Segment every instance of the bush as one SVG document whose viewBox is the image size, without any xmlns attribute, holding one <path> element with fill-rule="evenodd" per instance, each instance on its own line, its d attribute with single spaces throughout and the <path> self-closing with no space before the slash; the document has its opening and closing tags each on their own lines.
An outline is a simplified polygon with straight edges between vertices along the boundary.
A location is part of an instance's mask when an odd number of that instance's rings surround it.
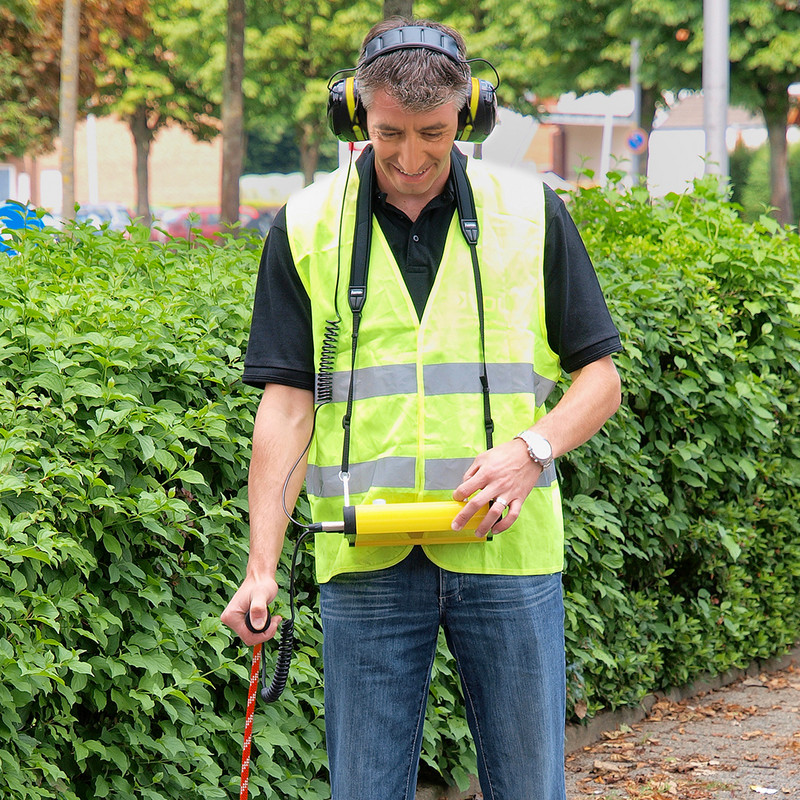
<svg viewBox="0 0 800 800">
<path fill-rule="evenodd" d="M 77 226 L 56 242 L 28 236 L 19 258 L 2 258 L 0 405 L 0 553 L 0 795 L 18 798 L 225 798 L 237 795 L 249 655 L 219 622 L 219 615 L 242 575 L 247 539 L 245 486 L 256 397 L 239 383 L 257 255 L 232 239 L 224 249 L 179 243 L 159 247 L 146 241 L 147 231 L 133 229 L 133 239 Z M 300 615 L 300 653 L 293 670 L 293 684 L 280 708 L 260 708 L 255 723 L 258 757 L 252 770 L 253 795 L 323 797 L 328 791 L 316 776 L 324 770 L 321 681 L 317 671 L 319 634 L 309 609 Z"/>
<path fill-rule="evenodd" d="M 616 357 L 623 382 L 624 405 L 599 436 L 561 461 L 562 482 L 568 512 L 566 586 L 572 702 L 581 713 L 632 703 L 653 690 L 682 685 L 704 672 L 717 673 L 787 650 L 800 636 L 800 527 L 796 513 L 800 473 L 797 396 L 800 389 L 799 272 L 800 239 L 765 216 L 752 226 L 740 220 L 733 207 L 720 201 L 711 184 L 697 182 L 694 194 L 672 195 L 653 205 L 639 189 L 622 196 L 596 189 L 582 191 L 573 209 L 595 263 L 623 340 L 624 352 Z"/>
<path fill-rule="evenodd" d="M 36 231 L 24 234 L 18 258 L 0 256 L 0 529 L 0 704 L 0 795 L 35 800 L 225 798 L 236 797 L 250 654 L 219 622 L 220 614 L 243 574 L 247 539 L 245 485 L 257 393 L 239 383 L 257 259 L 249 242 L 231 239 L 222 248 L 179 242 L 155 246 L 135 227 L 130 238 L 78 226 L 54 240 Z M 626 350 L 617 357 L 625 392 L 623 407 L 600 435 L 561 461 L 568 531 L 566 593 L 570 711 L 573 718 L 636 701 L 648 692 L 780 652 L 796 640 L 800 629 L 800 549 L 797 518 L 800 447 L 798 440 L 798 239 L 765 217 L 751 227 L 701 182 L 694 196 L 669 196 L 653 206 L 639 188 L 623 195 L 594 188 L 578 193 L 573 210 L 593 254 Z M 256 710 L 251 791 L 252 797 L 328 798 L 323 734 L 320 629 L 309 553 L 304 552 L 298 580 L 298 650 L 282 701 Z M 475 767 L 453 664 L 442 645 L 437 656 L 422 761 L 463 784 Z M 275 610 L 286 613 L 284 591 Z"/>
</svg>

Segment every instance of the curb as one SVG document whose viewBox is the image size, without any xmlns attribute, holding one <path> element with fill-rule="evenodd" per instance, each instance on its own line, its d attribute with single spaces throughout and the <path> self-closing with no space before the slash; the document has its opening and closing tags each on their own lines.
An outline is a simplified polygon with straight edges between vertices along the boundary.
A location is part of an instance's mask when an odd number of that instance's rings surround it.
<svg viewBox="0 0 800 800">
<path fill-rule="evenodd" d="M 756 676 L 763 672 L 777 671 L 800 662 L 800 642 L 791 648 L 786 654 L 752 662 L 747 668 L 735 668 L 717 675 L 702 675 L 690 684 L 663 692 L 658 692 L 645 696 L 638 705 L 621 708 L 614 711 L 604 712 L 583 724 L 569 723 L 566 728 L 565 753 L 569 754 L 597 742 L 605 731 L 618 729 L 622 725 L 632 725 L 643 720 L 657 701 L 665 699 L 675 702 L 683 701 L 699 693 L 721 688 L 749 676 Z"/>
<path fill-rule="evenodd" d="M 755 660 L 746 668 L 735 668 L 717 675 L 702 675 L 690 684 L 663 692 L 648 694 L 636 705 L 602 713 L 583 724 L 570 723 L 566 727 L 565 752 L 566 756 L 601 740 L 603 732 L 617 729 L 623 725 L 632 725 L 642 721 L 658 700 L 667 699 L 673 702 L 680 702 L 698 694 L 728 686 L 745 677 L 754 677 L 764 672 L 775 672 L 800 663 L 800 643 L 796 643 L 787 653 L 762 660 Z M 449 787 L 439 784 L 419 783 L 414 800 L 472 800 L 476 795 L 481 796 L 479 783 L 475 776 L 470 776 L 470 787 L 463 793 L 456 787 Z"/>
</svg>

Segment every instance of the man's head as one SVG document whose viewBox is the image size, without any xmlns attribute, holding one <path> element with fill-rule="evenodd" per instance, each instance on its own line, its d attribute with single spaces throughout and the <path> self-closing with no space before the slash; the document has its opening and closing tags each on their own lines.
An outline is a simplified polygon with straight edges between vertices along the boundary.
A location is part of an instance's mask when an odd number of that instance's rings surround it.
<svg viewBox="0 0 800 800">
<path fill-rule="evenodd" d="M 418 213 L 426 202 L 442 191 L 449 173 L 450 153 L 455 140 L 480 142 L 484 140 L 494 126 L 496 107 L 495 89 L 489 82 L 472 79 L 463 38 L 455 29 L 432 21 L 393 18 L 374 25 L 364 40 L 355 78 L 342 79 L 330 86 L 328 117 L 332 132 L 345 141 L 372 140 L 378 184 L 393 203 L 411 215 Z"/>
<path fill-rule="evenodd" d="M 429 20 L 411 20 L 395 17 L 375 24 L 364 39 L 356 75 L 359 97 L 368 113 L 376 92 L 382 90 L 396 101 L 408 113 L 428 112 L 448 102 L 453 102 L 457 109 L 461 109 L 470 97 L 471 75 L 469 66 L 466 62 L 466 48 L 462 36 L 452 28 Z M 425 42 L 431 46 L 402 46 L 396 40 L 400 29 L 409 27 L 429 29 L 431 35 L 425 35 Z"/>
<path fill-rule="evenodd" d="M 450 153 L 459 128 L 459 113 L 466 103 L 471 87 L 470 69 L 465 60 L 465 45 L 462 37 L 451 28 L 431 21 L 395 18 L 381 22 L 373 27 L 364 40 L 355 80 L 360 101 L 366 113 L 366 127 L 375 152 L 375 165 L 378 183 L 391 202 L 413 216 L 434 196 L 441 192 L 449 174 Z"/>
<path fill-rule="evenodd" d="M 457 140 L 467 142 L 482 143 L 493 129 L 496 120 L 497 106 L 495 87 L 489 81 L 472 78 L 463 38 L 453 28 L 428 20 L 410 20 L 397 17 L 376 24 L 365 38 L 355 76 L 337 80 L 334 74 L 329 86 L 328 119 L 331 130 L 340 139 L 347 142 L 367 140 L 367 111 L 374 104 L 376 94 L 389 95 L 408 113 L 428 112 L 451 102 L 458 111 Z"/>
</svg>

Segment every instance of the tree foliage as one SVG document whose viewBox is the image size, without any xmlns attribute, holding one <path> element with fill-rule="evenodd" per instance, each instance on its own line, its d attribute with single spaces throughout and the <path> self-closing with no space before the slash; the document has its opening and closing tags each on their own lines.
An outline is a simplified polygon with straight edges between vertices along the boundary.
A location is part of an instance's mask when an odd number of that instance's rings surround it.
<svg viewBox="0 0 800 800">
<path fill-rule="evenodd" d="M 649 132 L 657 106 L 665 104 L 664 94 L 702 86 L 703 0 L 667 0 L 657 3 L 641 0 L 620 3 L 615 0 L 527 0 L 521 3 L 510 3 L 506 0 L 471 0 L 460 13 L 471 12 L 481 27 L 495 35 L 501 30 L 506 41 L 522 55 L 520 61 L 527 64 L 528 87 L 539 97 L 555 96 L 563 92 L 611 91 L 630 84 L 632 41 L 639 41 L 640 64 L 638 76 L 642 91 L 641 124 Z M 797 1 L 730 0 L 731 101 L 762 112 L 770 134 L 772 202 L 782 223 L 794 223 L 786 159 L 786 133 L 790 85 L 800 80 L 800 18 Z M 516 16 L 524 19 L 503 31 L 503 19 L 512 20 Z"/>
<path fill-rule="evenodd" d="M 18 155 L 43 152 L 51 148 L 58 131 L 61 36 L 63 0 L 16 0 L 0 4 L 0 83 L 5 89 L 0 95 L 0 152 Z M 85 113 L 99 102 L 97 95 L 98 75 L 104 75 L 109 67 L 106 57 L 106 33 L 111 30 L 121 37 L 136 36 L 140 31 L 140 21 L 149 0 L 131 0 L 123 4 L 107 0 L 81 0 L 78 95 L 80 112 Z"/>
<path fill-rule="evenodd" d="M 98 72 L 98 101 L 100 111 L 112 111 L 130 119 L 141 107 L 146 110 L 149 132 L 154 133 L 170 121 L 175 121 L 200 138 L 211 133 L 209 122 L 219 109 L 207 99 L 191 72 L 165 44 L 159 32 L 160 22 L 169 10 L 166 3 L 155 0 L 142 0 L 139 8 L 122 11 L 127 25 L 104 29 L 101 35 L 105 68 Z"/>
<path fill-rule="evenodd" d="M 62 0 L 34 0 L 30 3 L 18 1 L 0 5 L 0 119 L 0 153 L 20 156 L 26 153 L 37 153 L 49 150 L 58 133 Z M 81 24 L 79 70 L 79 96 L 85 99 L 90 95 L 95 83 L 91 64 L 100 51 L 95 29 L 90 27 L 89 14 L 102 0 L 85 0 Z"/>
<path fill-rule="evenodd" d="M 119 12 L 125 24 L 105 28 L 101 34 L 103 65 L 98 71 L 96 109 L 98 113 L 115 113 L 129 124 L 136 151 L 137 199 L 137 215 L 149 221 L 149 176 L 148 159 L 151 146 L 160 129 L 175 122 L 199 139 L 208 139 L 218 134 L 219 127 L 215 120 L 219 110 L 207 97 L 185 62 L 166 46 L 159 31 L 161 22 L 173 6 L 159 0 L 139 0 L 138 4 L 126 4 Z"/>
<path fill-rule="evenodd" d="M 81 0 L 78 104 L 81 113 L 115 113 L 128 122 L 136 145 L 137 161 L 138 208 L 142 217 L 149 215 L 146 163 L 149 147 L 161 127 L 176 122 L 200 139 L 213 137 L 220 128 L 214 121 L 219 109 L 203 92 L 190 67 L 165 45 L 159 33 L 159 23 L 173 13 L 174 5 L 158 0 L 131 0 L 123 4 L 107 0 Z M 16 0 L 13 15 L 9 7 L 0 6 L 0 96 L 0 152 L 18 155 L 49 150 L 58 130 L 59 61 L 63 0 Z"/>
<path fill-rule="evenodd" d="M 321 143 L 331 138 L 326 119 L 327 87 L 329 78 L 335 71 L 355 66 L 361 40 L 369 27 L 381 18 L 381 8 L 364 0 L 332 0 L 319 4 L 309 4 L 299 0 L 271 0 L 268 4 L 272 13 L 272 23 L 267 27 L 262 27 L 254 44 L 251 63 L 252 76 L 261 75 L 267 78 L 258 88 L 256 99 L 260 110 L 252 121 L 260 120 L 262 126 L 279 130 L 289 128 L 293 131 L 301 151 L 301 168 L 308 183 L 317 168 Z"/>
<path fill-rule="evenodd" d="M 533 23 L 523 30 L 522 52 L 535 54 L 529 73 L 529 88 L 537 97 L 542 99 L 573 91 L 580 93 L 595 91 L 609 92 L 630 84 L 632 42 L 638 39 L 640 58 L 638 77 L 643 94 L 642 123 L 647 130 L 651 128 L 656 107 L 665 91 L 699 87 L 702 56 L 702 40 L 697 36 L 698 18 L 702 20 L 702 0 L 668 0 L 656 4 L 643 0 L 621 3 L 611 0 L 527 0 L 517 6 L 517 13 Z M 495 4 L 502 7 L 508 0 L 494 0 Z"/>
<path fill-rule="evenodd" d="M 731 0 L 731 95 L 733 100 L 762 113 L 769 133 L 771 204 L 776 211 L 777 220 L 785 224 L 797 223 L 791 195 L 786 137 L 790 105 L 789 86 L 800 81 L 800 14 L 796 0 L 777 0 L 768 4 L 757 0 Z"/>
<path fill-rule="evenodd" d="M 28 152 L 35 153 L 47 148 L 53 137 L 57 117 L 52 106 L 48 110 L 37 90 L 33 65 L 20 57 L 19 37 L 29 35 L 29 29 L 19 18 L 13 19 L 0 8 L 0 98 L 0 153 L 0 157 L 20 157 Z"/>
<path fill-rule="evenodd" d="M 28 26 L 35 25 L 35 15 L 34 0 L 0 0 L 0 12 L 7 14 L 11 18 Z"/>
<path fill-rule="evenodd" d="M 3 0 L 0 4 L 0 32 L 7 34 L 0 36 L 0 99 L 0 151 L 0 155 L 18 157 L 31 150 L 38 150 L 46 136 L 47 130 L 36 113 L 38 99 L 30 93 L 34 82 L 25 77 L 25 69 L 8 34 L 12 31 L 18 33 L 27 32 L 36 25 L 35 10 L 30 0 Z"/>
<path fill-rule="evenodd" d="M 469 58 L 485 58 L 494 65 L 500 75 L 499 102 L 523 113 L 532 113 L 531 90 L 538 69 L 544 65 L 544 54 L 533 45 L 544 33 L 542 17 L 538 14 L 531 14 L 528 5 L 507 0 L 448 0 L 438 3 L 421 0 L 415 4 L 415 14 L 420 17 L 427 17 L 449 24 L 465 36 Z M 474 75 L 495 82 L 495 76 L 491 69 L 480 63 L 473 63 L 472 68 Z"/>
<path fill-rule="evenodd" d="M 381 11 L 379 4 L 365 0 L 328 0 L 324 3 L 310 4 L 294 0 L 264 0 L 248 10 L 245 46 L 245 75 L 244 84 L 246 129 L 258 131 L 259 139 L 277 141 L 288 131 L 294 136 L 300 151 L 301 169 L 309 182 L 317 168 L 321 144 L 332 140 L 326 121 L 327 81 L 336 70 L 354 66 L 361 39 L 369 26 L 380 19 Z M 218 1 L 180 0 L 180 15 L 164 21 L 163 32 L 170 46 L 188 64 L 192 64 L 206 92 L 212 97 L 220 97 L 224 51 L 217 43 L 224 40 L 224 5 Z"/>
</svg>

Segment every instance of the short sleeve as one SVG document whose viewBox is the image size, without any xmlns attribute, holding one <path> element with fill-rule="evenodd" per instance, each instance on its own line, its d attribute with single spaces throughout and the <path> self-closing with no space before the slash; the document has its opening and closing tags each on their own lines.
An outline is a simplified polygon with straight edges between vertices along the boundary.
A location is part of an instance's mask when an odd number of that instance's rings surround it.
<svg viewBox="0 0 800 800">
<path fill-rule="evenodd" d="M 545 297 L 545 315 L 549 347 L 560 357 L 562 368 L 569 373 L 620 350 L 621 346 L 619 335 L 610 315 L 593 265 L 579 232 L 562 199 L 549 187 L 545 186 L 546 229 L 544 255 Z"/>
<path fill-rule="evenodd" d="M 257 279 L 252 318 L 243 376 L 243 380 L 246 384 L 262 388 L 268 383 L 277 383 L 304 389 L 314 390 L 313 341 L 310 300 L 296 271 L 286 231 L 285 207 L 279 211 L 270 229 L 262 252 Z"/>
</svg>

